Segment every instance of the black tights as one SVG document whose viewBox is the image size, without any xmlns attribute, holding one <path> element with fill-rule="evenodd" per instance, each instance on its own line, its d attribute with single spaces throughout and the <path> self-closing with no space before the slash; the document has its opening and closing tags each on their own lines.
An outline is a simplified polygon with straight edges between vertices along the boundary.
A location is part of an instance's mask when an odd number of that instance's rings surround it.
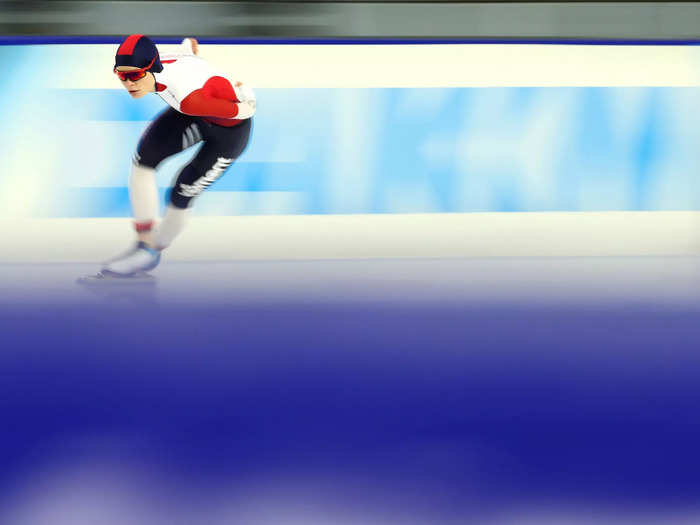
<svg viewBox="0 0 700 525">
<path fill-rule="evenodd" d="M 235 160 L 242 154 L 248 143 L 252 125 L 251 119 L 244 120 L 239 124 L 229 128 L 210 123 L 199 117 L 193 117 L 181 113 L 169 107 L 154 120 L 141 137 L 134 160 L 138 164 L 155 169 L 165 159 L 199 142 L 204 142 L 197 154 L 179 173 L 176 181 L 170 191 L 169 199 L 171 204 L 179 208 L 188 208 L 192 199 L 220 177 Z"/>
</svg>

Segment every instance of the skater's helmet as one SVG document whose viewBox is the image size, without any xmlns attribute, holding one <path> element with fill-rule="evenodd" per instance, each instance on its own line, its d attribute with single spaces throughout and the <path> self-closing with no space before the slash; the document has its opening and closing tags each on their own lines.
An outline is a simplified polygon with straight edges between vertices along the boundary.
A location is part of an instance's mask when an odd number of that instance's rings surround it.
<svg viewBox="0 0 700 525">
<path fill-rule="evenodd" d="M 118 48 L 115 58 L 115 64 L 114 69 L 120 66 L 130 66 L 138 68 L 146 68 L 150 71 L 158 73 L 163 70 L 158 51 L 154 43 L 146 36 L 138 34 L 134 34 L 127 37 Z"/>
</svg>

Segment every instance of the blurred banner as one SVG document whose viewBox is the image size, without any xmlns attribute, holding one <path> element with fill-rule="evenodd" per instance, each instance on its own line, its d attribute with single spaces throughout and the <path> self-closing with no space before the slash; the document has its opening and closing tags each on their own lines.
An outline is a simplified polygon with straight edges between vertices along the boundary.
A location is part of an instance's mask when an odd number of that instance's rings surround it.
<svg viewBox="0 0 700 525">
<path fill-rule="evenodd" d="M 420 45 L 249 45 L 204 45 L 201 53 L 230 77 L 246 81 L 256 89 L 258 106 L 251 143 L 237 163 L 198 200 L 195 211 L 205 215 L 407 213 L 535 211 L 642 211 L 695 209 L 699 134 L 696 117 L 699 109 L 700 49 L 692 46 Z M 127 185 L 132 155 L 143 129 L 166 105 L 155 95 L 132 101 L 111 72 L 116 45 L 1 46 L 0 57 L 12 72 L 0 81 L 3 91 L 14 95 L 0 100 L 4 122 L 0 132 L 0 146 L 5 168 L 0 174 L 0 215 L 34 217 L 125 217 L 130 215 Z M 163 193 L 197 146 L 167 160 L 159 167 L 158 182 Z"/>
<path fill-rule="evenodd" d="M 188 34 L 201 37 L 246 38 L 410 38 L 559 39 L 563 38 L 694 40 L 700 39 L 700 4 L 694 2 L 427 2 L 308 2 L 140 1 L 41 1 L 0 1 L 0 35 L 117 35 L 139 33 L 161 36 Z"/>
</svg>

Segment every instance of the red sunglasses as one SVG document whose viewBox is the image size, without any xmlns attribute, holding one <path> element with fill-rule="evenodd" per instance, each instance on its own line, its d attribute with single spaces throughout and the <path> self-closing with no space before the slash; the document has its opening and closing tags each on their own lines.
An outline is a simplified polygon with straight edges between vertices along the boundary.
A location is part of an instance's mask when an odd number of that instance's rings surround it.
<svg viewBox="0 0 700 525">
<path fill-rule="evenodd" d="M 120 80 L 124 81 L 129 80 L 135 82 L 145 77 L 147 72 L 153 65 L 155 61 L 156 57 L 154 57 L 152 61 L 146 67 L 134 70 L 126 71 L 118 71 L 115 67 L 114 71 Z"/>
</svg>

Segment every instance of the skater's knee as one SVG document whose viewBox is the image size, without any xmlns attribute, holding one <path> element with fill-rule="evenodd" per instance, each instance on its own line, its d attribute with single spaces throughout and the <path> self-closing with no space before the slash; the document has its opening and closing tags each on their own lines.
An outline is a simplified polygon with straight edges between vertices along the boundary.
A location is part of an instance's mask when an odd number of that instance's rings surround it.
<svg viewBox="0 0 700 525">
<path fill-rule="evenodd" d="M 169 201 L 169 204 L 179 209 L 187 209 L 194 197 L 185 195 L 179 190 L 179 186 L 176 186 L 171 189 L 168 201 Z"/>
<path fill-rule="evenodd" d="M 163 159 L 158 159 L 150 155 L 136 151 L 132 158 L 132 164 L 133 168 L 141 168 L 145 169 L 154 170 L 161 161 Z"/>
<path fill-rule="evenodd" d="M 200 194 L 207 187 L 202 171 L 190 163 L 181 170 L 170 192 L 169 199 L 169 203 L 173 206 L 180 209 L 184 209 L 189 207 L 192 200 Z"/>
<path fill-rule="evenodd" d="M 191 206 L 191 201 L 198 196 L 212 184 L 226 171 L 233 161 L 233 158 L 217 157 L 212 165 L 196 159 L 183 168 L 177 178 L 171 190 L 169 200 L 172 205 L 177 208 L 183 209 Z"/>
</svg>

